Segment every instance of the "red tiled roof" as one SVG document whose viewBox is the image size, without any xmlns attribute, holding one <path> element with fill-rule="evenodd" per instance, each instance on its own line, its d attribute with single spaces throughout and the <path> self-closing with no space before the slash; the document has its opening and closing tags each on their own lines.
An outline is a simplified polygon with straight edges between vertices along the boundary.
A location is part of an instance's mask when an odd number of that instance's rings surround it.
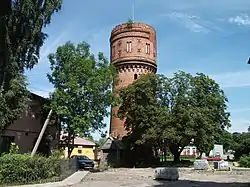
<svg viewBox="0 0 250 187">
<path fill-rule="evenodd" d="M 84 145 L 95 146 L 95 143 L 91 141 L 90 141 L 85 138 L 76 137 L 74 140 L 74 144 L 77 145 Z"/>
<path fill-rule="evenodd" d="M 95 143 L 85 138 L 77 137 L 75 137 L 74 141 L 74 145 L 84 145 L 91 146 L 95 146 Z M 67 133 L 62 133 L 60 136 L 60 140 L 63 140 L 63 136 L 67 136 Z"/>
</svg>

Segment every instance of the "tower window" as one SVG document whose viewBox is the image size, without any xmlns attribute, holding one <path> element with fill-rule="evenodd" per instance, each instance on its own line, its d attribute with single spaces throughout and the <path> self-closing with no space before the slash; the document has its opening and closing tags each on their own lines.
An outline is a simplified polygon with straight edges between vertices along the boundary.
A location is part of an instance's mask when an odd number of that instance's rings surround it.
<svg viewBox="0 0 250 187">
<path fill-rule="evenodd" d="M 138 76 L 137 74 L 134 74 L 134 80 L 137 80 Z"/>
<path fill-rule="evenodd" d="M 118 52 L 119 58 L 121 54 L 121 50 L 119 50 Z"/>
<path fill-rule="evenodd" d="M 116 56 L 115 55 L 115 45 L 113 45 L 112 48 L 113 48 L 112 51 L 112 57 Z"/>
<path fill-rule="evenodd" d="M 127 52 L 131 53 L 132 51 L 132 43 L 133 42 L 129 41 L 127 43 Z"/>
<path fill-rule="evenodd" d="M 148 43 L 146 43 L 146 54 L 150 54 L 150 44 Z"/>
</svg>

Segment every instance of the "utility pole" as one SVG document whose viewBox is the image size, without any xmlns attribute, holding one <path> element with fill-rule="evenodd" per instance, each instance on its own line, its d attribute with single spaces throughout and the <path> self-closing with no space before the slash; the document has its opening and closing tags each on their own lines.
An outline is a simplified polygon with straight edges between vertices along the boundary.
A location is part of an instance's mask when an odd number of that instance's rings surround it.
<svg viewBox="0 0 250 187">
<path fill-rule="evenodd" d="M 52 114 L 52 108 L 49 112 L 49 113 L 46 120 L 45 121 L 45 122 L 40 132 L 39 136 L 33 149 L 31 155 L 32 158 L 35 154 L 41 141 L 45 131 L 49 122 L 51 114 Z"/>
</svg>

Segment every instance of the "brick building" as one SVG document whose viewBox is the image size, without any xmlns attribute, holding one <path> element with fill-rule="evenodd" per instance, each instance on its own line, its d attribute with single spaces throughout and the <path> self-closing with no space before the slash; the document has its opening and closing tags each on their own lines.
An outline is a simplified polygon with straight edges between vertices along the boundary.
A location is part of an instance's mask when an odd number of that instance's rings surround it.
<svg viewBox="0 0 250 187">
<path fill-rule="evenodd" d="M 156 33 L 155 29 L 151 26 L 143 23 L 131 23 L 127 22 L 129 23 L 124 23 L 117 26 L 112 30 L 110 39 L 111 57 L 111 63 L 116 67 L 118 74 L 119 82 L 113 88 L 113 93 L 118 93 L 119 89 L 127 86 L 137 79 L 141 74 L 150 73 L 156 73 L 157 69 L 156 59 L 157 55 L 157 50 Z M 124 121 L 120 120 L 119 118 L 115 117 L 119 108 L 120 107 L 112 107 L 111 112 L 112 113 L 110 125 L 110 136 L 117 138 L 121 138 L 127 134 L 124 125 Z"/>
<path fill-rule="evenodd" d="M 4 152 L 8 152 L 11 143 L 14 142 L 18 145 L 20 153 L 24 153 L 31 152 L 33 148 L 38 137 L 44 122 L 42 119 L 41 108 L 44 103 L 48 100 L 31 92 L 30 95 L 29 110 L 24 111 L 21 117 L 14 121 L 14 123 L 10 125 L 1 133 L 0 134 L 0 155 Z M 56 147 L 57 143 L 58 143 L 57 136 L 59 128 L 55 124 L 51 123 L 50 122 L 45 132 L 49 132 L 53 139 L 51 147 Z"/>
</svg>

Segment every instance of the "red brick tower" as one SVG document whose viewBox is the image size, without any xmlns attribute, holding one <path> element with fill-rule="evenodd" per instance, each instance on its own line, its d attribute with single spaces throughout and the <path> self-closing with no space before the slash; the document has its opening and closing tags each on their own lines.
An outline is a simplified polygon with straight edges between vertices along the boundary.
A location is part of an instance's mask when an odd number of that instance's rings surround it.
<svg viewBox="0 0 250 187">
<path fill-rule="evenodd" d="M 142 74 L 149 73 L 156 73 L 157 69 L 156 59 L 157 53 L 156 33 L 155 29 L 151 26 L 143 23 L 124 23 L 117 26 L 112 30 L 110 39 L 111 57 L 111 63 L 116 67 L 118 74 L 119 81 L 117 85 L 113 87 L 113 92 L 116 93 L 120 88 L 125 87 L 130 84 L 135 80 Z M 112 114 L 110 124 L 110 136 L 117 138 L 121 138 L 127 135 L 124 125 L 124 121 L 120 120 L 119 118 L 115 117 L 119 108 L 120 107 L 112 107 L 111 112 Z"/>
</svg>

